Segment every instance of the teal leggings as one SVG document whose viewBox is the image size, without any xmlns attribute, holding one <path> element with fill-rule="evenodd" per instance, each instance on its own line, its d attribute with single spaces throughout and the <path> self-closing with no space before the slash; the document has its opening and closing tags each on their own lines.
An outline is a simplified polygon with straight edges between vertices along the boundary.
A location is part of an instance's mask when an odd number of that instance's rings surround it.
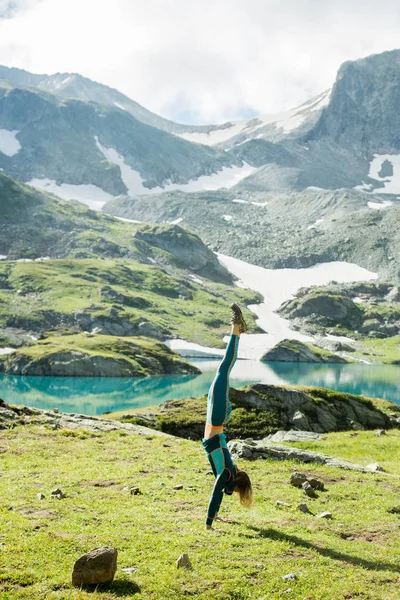
<svg viewBox="0 0 400 600">
<path fill-rule="evenodd" d="M 237 356 L 239 340 L 239 336 L 232 334 L 228 343 L 223 360 L 219 366 L 215 377 L 208 393 L 207 418 L 207 422 L 216 427 L 226 425 L 229 419 L 232 410 L 229 398 L 229 375 L 235 363 Z"/>
</svg>

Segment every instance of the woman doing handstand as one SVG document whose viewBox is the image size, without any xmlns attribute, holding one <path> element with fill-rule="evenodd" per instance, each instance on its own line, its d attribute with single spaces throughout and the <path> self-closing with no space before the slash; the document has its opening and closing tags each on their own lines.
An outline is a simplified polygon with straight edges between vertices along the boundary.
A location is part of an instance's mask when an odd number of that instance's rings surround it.
<svg viewBox="0 0 400 600">
<path fill-rule="evenodd" d="M 209 504 L 206 522 L 206 528 L 211 529 L 214 521 L 217 517 L 224 493 L 231 495 L 235 492 L 238 496 L 241 504 L 249 509 L 252 503 L 252 488 L 249 476 L 243 471 L 238 470 L 233 462 L 227 446 L 224 429 L 229 419 L 232 410 L 229 398 L 229 376 L 237 357 L 240 334 L 248 330 L 240 308 L 236 303 L 231 305 L 232 313 L 231 321 L 232 327 L 231 336 L 224 355 L 208 394 L 207 416 L 203 444 L 215 477 L 215 481 Z"/>
</svg>

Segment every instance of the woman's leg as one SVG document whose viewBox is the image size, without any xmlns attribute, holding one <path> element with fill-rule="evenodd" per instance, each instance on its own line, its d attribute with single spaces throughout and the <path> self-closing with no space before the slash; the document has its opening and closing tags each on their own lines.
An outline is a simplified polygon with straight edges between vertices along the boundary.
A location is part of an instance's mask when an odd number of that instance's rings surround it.
<svg viewBox="0 0 400 600">
<path fill-rule="evenodd" d="M 227 422 L 230 416 L 231 408 L 229 397 L 229 375 L 236 361 L 237 356 L 240 333 L 239 325 L 235 324 L 232 327 L 231 336 L 226 349 L 224 357 L 217 370 L 217 372 L 209 391 L 208 395 L 207 418 L 207 424 L 217 427 L 223 427 Z"/>
</svg>

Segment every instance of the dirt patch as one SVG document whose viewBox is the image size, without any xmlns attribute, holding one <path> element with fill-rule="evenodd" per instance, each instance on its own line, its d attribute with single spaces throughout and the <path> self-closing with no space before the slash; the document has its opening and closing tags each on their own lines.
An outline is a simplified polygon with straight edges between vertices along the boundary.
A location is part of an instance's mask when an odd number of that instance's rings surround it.
<svg viewBox="0 0 400 600">
<path fill-rule="evenodd" d="M 376 544 L 380 545 L 384 545 L 391 541 L 391 537 L 389 532 L 358 532 L 354 533 L 346 532 L 342 532 L 338 534 L 340 538 L 349 541 L 362 541 Z"/>
<path fill-rule="evenodd" d="M 121 485 L 121 481 L 115 480 L 95 480 L 93 481 L 87 481 L 81 482 L 80 486 L 81 485 L 83 486 L 98 487 L 104 488 L 111 487 L 117 485 Z"/>
<path fill-rule="evenodd" d="M 40 510 L 27 506 L 20 507 L 10 507 L 9 511 L 10 509 L 18 512 L 23 515 L 36 519 L 45 518 L 54 518 L 58 515 L 57 511 L 50 509 L 51 510 L 44 509 Z"/>
</svg>

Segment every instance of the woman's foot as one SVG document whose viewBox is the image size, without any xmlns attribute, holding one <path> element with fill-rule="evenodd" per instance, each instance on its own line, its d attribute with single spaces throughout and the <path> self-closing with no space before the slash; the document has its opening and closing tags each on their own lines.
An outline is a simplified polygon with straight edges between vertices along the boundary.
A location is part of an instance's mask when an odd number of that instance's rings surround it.
<svg viewBox="0 0 400 600">
<path fill-rule="evenodd" d="M 247 325 L 243 317 L 243 315 L 240 307 L 237 303 L 233 303 L 231 306 L 232 313 L 231 318 L 231 324 L 234 325 L 238 325 L 240 333 L 243 333 L 247 331 Z"/>
</svg>

